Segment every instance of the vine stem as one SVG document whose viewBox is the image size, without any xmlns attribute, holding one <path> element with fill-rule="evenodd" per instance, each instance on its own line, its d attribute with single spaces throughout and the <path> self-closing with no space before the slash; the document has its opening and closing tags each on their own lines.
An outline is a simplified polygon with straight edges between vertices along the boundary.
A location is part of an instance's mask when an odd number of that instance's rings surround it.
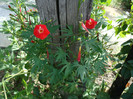
<svg viewBox="0 0 133 99">
<path fill-rule="evenodd" d="M 4 79 L 2 79 L 3 88 L 5 97 L 5 99 L 7 99 L 7 94 L 6 93 L 5 86 Z"/>
<path fill-rule="evenodd" d="M 7 97 L 7 95 L 5 87 L 5 83 L 6 81 L 11 79 L 15 77 L 16 76 L 24 74 L 27 74 L 28 72 L 25 73 L 24 70 L 21 70 L 21 71 L 13 75 L 10 75 L 12 76 L 4 80 L 4 77 L 2 80 L 3 89 L 4 91 L 5 99 L 9 99 Z"/>
</svg>

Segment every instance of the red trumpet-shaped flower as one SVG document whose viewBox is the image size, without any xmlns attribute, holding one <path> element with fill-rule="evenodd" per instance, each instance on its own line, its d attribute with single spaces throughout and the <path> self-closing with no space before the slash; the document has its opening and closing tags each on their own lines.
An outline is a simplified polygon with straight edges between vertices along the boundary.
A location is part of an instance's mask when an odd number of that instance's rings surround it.
<svg viewBox="0 0 133 99">
<path fill-rule="evenodd" d="M 85 24 L 88 29 L 92 29 L 96 27 L 95 26 L 97 23 L 98 22 L 91 18 L 88 20 L 86 20 L 86 24 Z"/>
<path fill-rule="evenodd" d="M 46 38 L 50 33 L 46 26 L 47 25 L 45 25 L 39 24 L 41 25 L 36 25 L 34 29 L 34 34 L 36 37 L 41 39 L 42 40 Z"/>
<path fill-rule="evenodd" d="M 83 22 L 82 23 L 82 27 L 89 33 L 88 29 L 87 28 Z"/>
<path fill-rule="evenodd" d="M 81 47 L 80 45 L 79 49 L 77 61 L 80 62 L 81 58 Z"/>
</svg>

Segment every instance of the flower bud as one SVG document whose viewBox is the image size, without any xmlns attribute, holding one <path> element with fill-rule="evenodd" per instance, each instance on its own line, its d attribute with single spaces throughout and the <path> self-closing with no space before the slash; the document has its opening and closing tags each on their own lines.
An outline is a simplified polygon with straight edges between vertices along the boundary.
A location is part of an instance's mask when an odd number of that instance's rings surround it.
<svg viewBox="0 0 133 99">
<path fill-rule="evenodd" d="M 31 43 L 35 43 L 35 41 L 31 40 Z"/>
<path fill-rule="evenodd" d="M 81 38 L 76 39 L 79 41 L 81 41 Z"/>
<path fill-rule="evenodd" d="M 8 7 L 9 8 L 11 9 L 11 6 L 9 4 Z"/>
<path fill-rule="evenodd" d="M 80 62 L 81 58 L 81 47 L 80 45 L 79 49 L 77 61 Z"/>
</svg>

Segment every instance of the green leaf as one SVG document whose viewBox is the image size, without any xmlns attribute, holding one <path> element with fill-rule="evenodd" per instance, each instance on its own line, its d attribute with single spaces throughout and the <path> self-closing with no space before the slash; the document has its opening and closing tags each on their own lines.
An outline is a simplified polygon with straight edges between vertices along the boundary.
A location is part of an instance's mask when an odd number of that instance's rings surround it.
<svg viewBox="0 0 133 99">
<path fill-rule="evenodd" d="M 133 24 L 129 25 L 128 30 L 129 32 L 133 32 L 133 25 L 131 25 Z"/>
<path fill-rule="evenodd" d="M 117 69 L 121 67 L 123 65 L 119 63 L 120 64 L 118 64 L 113 68 Z"/>
<path fill-rule="evenodd" d="M 120 27 L 115 27 L 115 35 L 118 35 L 120 33 L 121 29 Z"/>
<path fill-rule="evenodd" d="M 25 88 L 27 89 L 27 84 L 25 80 L 23 79 L 22 78 L 22 82 Z"/>
<path fill-rule="evenodd" d="M 90 47 L 89 47 L 87 42 L 86 41 L 85 45 L 87 52 L 90 52 Z"/>
<path fill-rule="evenodd" d="M 47 26 L 47 27 L 51 34 L 52 33 L 56 33 L 56 30 L 59 29 L 59 25 L 55 25 L 53 26 Z"/>
<path fill-rule="evenodd" d="M 107 0 L 107 4 L 105 5 L 109 6 L 112 0 Z"/>
<path fill-rule="evenodd" d="M 40 92 L 38 88 L 39 87 L 34 87 L 33 92 L 34 95 L 38 97 L 40 97 Z"/>
<path fill-rule="evenodd" d="M 125 37 L 126 37 L 127 32 L 125 31 L 120 31 L 120 37 L 124 38 Z"/>
<path fill-rule="evenodd" d="M 99 52 L 102 52 L 101 45 L 101 43 L 99 41 L 98 43 L 96 39 L 92 39 L 90 40 L 87 42 L 86 43 L 86 47 L 88 52 L 89 50 L 89 46 L 92 50 L 93 48 L 94 53 L 95 51 Z M 88 44 L 88 48 L 87 46 Z"/>
<path fill-rule="evenodd" d="M 69 64 L 66 64 L 65 75 L 64 77 L 67 78 L 71 73 L 73 69 L 73 66 L 72 68 L 71 63 L 67 63 Z"/>
<path fill-rule="evenodd" d="M 56 59 L 56 62 L 65 61 L 67 56 L 68 56 L 68 54 L 64 52 L 61 48 L 56 48 L 58 49 L 55 55 Z"/>
<path fill-rule="evenodd" d="M 87 71 L 85 67 L 86 66 L 79 66 L 77 69 L 77 73 L 80 77 L 83 82 L 85 76 L 86 76 Z"/>
<path fill-rule="evenodd" d="M 27 88 L 27 94 L 30 94 L 33 89 L 34 86 L 33 85 L 32 81 L 30 81 Z"/>
<path fill-rule="evenodd" d="M 102 61 L 102 60 L 97 59 L 95 63 L 94 64 L 95 68 L 95 72 L 102 74 L 104 74 L 105 70 L 104 66 L 105 66 Z"/>
<path fill-rule="evenodd" d="M 40 82 L 41 83 L 45 85 L 46 85 L 47 80 L 44 74 L 39 74 L 39 78 L 38 79 Z"/>
<path fill-rule="evenodd" d="M 60 70 L 54 69 L 53 70 L 50 74 L 49 72 L 50 82 L 50 84 L 56 84 L 56 83 L 61 81 L 61 78 L 63 78 L 61 74 L 60 76 Z"/>
<path fill-rule="evenodd" d="M 111 25 L 107 25 L 107 30 L 109 30 L 113 28 L 113 26 Z"/>
<path fill-rule="evenodd" d="M 65 72 L 64 78 L 66 78 L 70 75 L 73 68 L 74 67 L 70 64 L 72 63 L 66 62 L 65 62 L 62 64 L 60 65 L 64 65 L 60 72 L 61 73 Z"/>
<path fill-rule="evenodd" d="M 122 25 L 122 30 L 125 31 L 128 26 L 126 22 L 123 22 Z"/>
<path fill-rule="evenodd" d="M 109 97 L 108 93 L 102 92 L 100 92 L 97 97 L 97 99 L 110 99 L 110 95 Z"/>
<path fill-rule="evenodd" d="M 32 34 L 33 36 L 33 30 L 29 30 L 25 31 L 22 31 L 21 36 L 22 37 L 25 39 L 29 39 L 31 36 Z"/>
<path fill-rule="evenodd" d="M 31 70 L 31 73 L 35 73 L 38 72 L 43 69 L 44 65 L 45 63 L 46 65 L 46 60 L 40 60 L 40 58 L 36 57 L 34 57 L 33 60 L 34 60 L 34 64 Z"/>
<path fill-rule="evenodd" d="M 107 25 L 108 24 L 102 24 L 102 29 L 104 29 Z"/>
<path fill-rule="evenodd" d="M 131 11 L 133 11 L 133 4 L 131 7 Z"/>
<path fill-rule="evenodd" d="M 108 0 L 99 0 L 102 2 L 106 2 Z"/>
<path fill-rule="evenodd" d="M 131 46 L 129 45 L 125 45 L 127 46 L 123 46 L 121 49 L 120 53 L 124 54 L 128 54 L 131 48 Z"/>
<path fill-rule="evenodd" d="M 77 84 L 74 83 L 70 83 L 70 87 L 69 92 L 70 93 L 74 92 L 76 89 L 75 85 Z M 70 99 L 70 98 L 69 97 L 69 99 Z M 75 98 L 74 97 L 74 99 L 75 99 Z"/>
<path fill-rule="evenodd" d="M 68 95 L 68 99 L 79 99 L 77 96 L 73 95 L 69 96 Z"/>
<path fill-rule="evenodd" d="M 101 22 L 99 22 L 96 26 L 95 28 L 96 30 L 100 28 L 101 24 Z"/>
</svg>

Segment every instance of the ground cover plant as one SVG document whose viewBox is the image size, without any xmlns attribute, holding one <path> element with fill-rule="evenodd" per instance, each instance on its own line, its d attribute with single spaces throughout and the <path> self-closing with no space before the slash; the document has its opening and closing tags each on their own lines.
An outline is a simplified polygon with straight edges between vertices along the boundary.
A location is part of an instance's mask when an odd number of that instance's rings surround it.
<svg viewBox="0 0 133 99">
<path fill-rule="evenodd" d="M 107 28 L 108 30 L 112 28 L 111 21 L 104 18 L 105 11 L 103 4 L 109 4 L 112 0 L 94 0 L 93 5 L 93 9 L 91 14 L 91 18 L 87 20 L 81 20 L 77 36 L 73 32 L 73 28 L 67 25 L 67 28 L 63 29 L 64 34 L 58 37 L 64 39 L 63 44 L 59 45 L 52 42 L 52 34 L 57 33 L 60 26 L 56 25 L 50 20 L 45 22 L 41 22 L 38 14 L 38 10 L 35 8 L 29 9 L 27 4 L 24 1 L 26 0 L 12 0 L 12 4 L 8 5 L 10 11 L 14 12 L 10 14 L 10 20 L 4 21 L 3 26 L 3 33 L 10 33 L 11 35 L 10 39 L 12 43 L 9 47 L 3 50 L 1 48 L 0 59 L 0 65 L 1 63 L 0 69 L 5 71 L 5 74 L 0 85 L 0 98 L 18 99 L 78 99 L 110 99 L 108 94 L 105 91 L 105 86 L 104 82 L 100 85 L 96 84 L 95 80 L 99 75 L 103 75 L 106 71 L 106 67 L 109 67 L 107 62 L 109 57 L 111 60 L 110 51 L 110 45 L 107 44 L 108 40 L 107 35 L 102 35 L 101 33 L 102 29 Z M 77 44 L 78 50 L 77 54 L 73 54 L 71 47 L 72 44 Z M 79 0 L 81 4 L 85 0 Z"/>
</svg>

